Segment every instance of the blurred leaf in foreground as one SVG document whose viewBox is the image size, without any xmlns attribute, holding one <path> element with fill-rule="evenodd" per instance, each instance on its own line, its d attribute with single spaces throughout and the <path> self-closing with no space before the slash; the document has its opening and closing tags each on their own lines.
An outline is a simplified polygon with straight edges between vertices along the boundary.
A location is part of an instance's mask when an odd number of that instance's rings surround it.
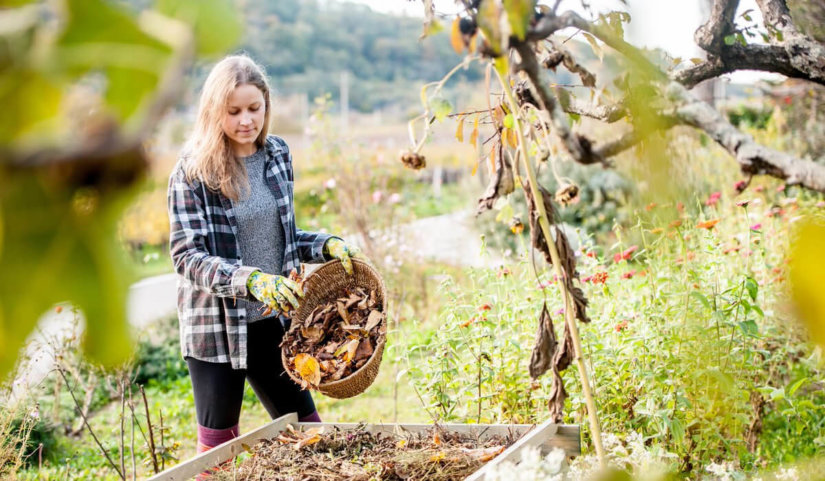
<svg viewBox="0 0 825 481">
<path fill-rule="evenodd" d="M 825 284 L 825 257 L 822 250 L 825 245 L 825 223 L 808 218 L 800 221 L 791 248 L 791 257 L 790 276 L 793 298 L 798 314 L 808 331 L 812 341 L 825 348 L 825 293 L 822 288 Z"/>
</svg>

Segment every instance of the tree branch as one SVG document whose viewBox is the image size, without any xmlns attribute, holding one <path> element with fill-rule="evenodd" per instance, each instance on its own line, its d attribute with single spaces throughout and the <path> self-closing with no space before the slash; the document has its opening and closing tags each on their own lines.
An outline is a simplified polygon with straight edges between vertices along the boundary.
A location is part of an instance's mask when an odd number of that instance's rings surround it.
<svg viewBox="0 0 825 481">
<path fill-rule="evenodd" d="M 648 60 L 641 51 L 614 35 L 612 31 L 586 21 L 577 14 L 569 11 L 558 16 L 550 15 L 542 17 L 527 35 L 530 40 L 542 39 L 563 28 L 574 27 L 588 32 L 629 59 L 654 83 L 659 84 L 664 97 L 676 105 L 676 119 L 670 126 L 683 123 L 704 131 L 735 158 L 745 173 L 770 175 L 810 189 L 825 192 L 825 167 L 757 144 L 751 136 L 738 130 L 717 111 L 691 94 L 686 87 L 677 81 L 671 80 Z M 800 71 L 817 74 L 817 69 L 824 72 L 821 78 L 825 78 L 825 47 L 798 32 L 792 23 L 784 0 L 757 0 L 767 20 L 787 37 L 785 44 L 768 46 L 726 46 L 721 60 L 722 66 L 711 64 L 693 72 L 707 72 L 724 67 L 724 58 L 752 66 L 767 61 L 753 52 L 780 56 L 777 48 L 784 49 L 791 66 Z M 541 102 L 540 108 L 549 114 L 555 132 L 573 158 L 580 163 L 595 163 L 635 145 L 646 132 L 632 132 L 613 142 L 594 148 L 589 140 L 571 131 L 560 105 L 538 68 L 534 50 L 525 42 L 513 44 L 522 58 L 519 68 L 528 75 Z M 708 25 L 708 32 L 725 32 L 723 27 Z M 728 12 L 728 2 L 720 1 L 718 5 L 723 13 Z M 803 60 L 795 58 L 804 46 L 808 49 L 802 53 Z M 805 61 L 813 53 L 818 63 Z"/>
<path fill-rule="evenodd" d="M 785 0 L 756 0 L 763 15 L 766 25 L 770 25 L 783 35 L 784 41 L 779 42 L 779 46 L 783 47 L 788 54 L 791 65 L 800 72 L 807 74 L 809 80 L 825 85 L 825 45 L 799 31 L 794 24 Z"/>
<path fill-rule="evenodd" d="M 811 78 L 810 72 L 802 71 L 794 65 L 793 59 L 787 49 L 779 45 L 766 45 L 752 44 L 745 46 L 735 44 L 721 49 L 721 56 L 712 56 L 709 60 L 674 73 L 671 78 L 690 88 L 702 81 L 739 70 L 755 70 L 778 73 L 790 77 L 808 80 L 825 85 L 825 78 L 821 79 Z"/>
<path fill-rule="evenodd" d="M 765 147 L 756 143 L 751 136 L 735 128 L 716 110 L 708 104 L 697 99 L 680 84 L 672 81 L 666 88 L 667 95 L 684 102 L 677 110 L 677 117 L 684 123 L 704 131 L 736 159 L 744 173 L 751 174 L 770 175 L 784 180 L 789 184 L 799 185 L 825 193 L 825 166 Z"/>
<path fill-rule="evenodd" d="M 719 55 L 724 46 L 724 37 L 734 32 L 734 18 L 739 0 L 715 0 L 712 6 L 710 16 L 707 22 L 698 28 L 694 35 L 694 39 L 701 48 L 713 55 Z"/>
</svg>

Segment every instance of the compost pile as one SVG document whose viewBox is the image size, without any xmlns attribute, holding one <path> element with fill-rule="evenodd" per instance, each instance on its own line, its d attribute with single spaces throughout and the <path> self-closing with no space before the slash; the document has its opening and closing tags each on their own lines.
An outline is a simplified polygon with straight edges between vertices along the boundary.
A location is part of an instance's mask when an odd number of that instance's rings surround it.
<svg viewBox="0 0 825 481">
<path fill-rule="evenodd" d="M 371 480 L 424 480 L 443 481 L 464 479 L 506 449 L 517 437 L 492 436 L 482 441 L 471 435 L 448 432 L 437 426 L 418 433 L 405 432 L 401 434 L 369 433 L 363 425 L 347 431 L 339 428 L 313 428 L 301 433 L 290 426 L 275 438 L 263 441 L 248 450 L 253 454 L 234 471 L 228 470 L 210 477 L 211 481 L 228 479 L 247 480 L 304 480 L 311 479 L 364 481 Z"/>
<path fill-rule="evenodd" d="M 344 296 L 328 303 L 317 306 L 302 322 L 296 319 L 301 324 L 293 326 L 283 339 L 281 346 L 285 351 L 287 367 L 299 378 L 304 389 L 311 387 L 317 388 L 319 384 L 331 382 L 345 378 L 360 368 L 370 359 L 379 343 L 383 341 L 386 335 L 386 325 L 383 321 L 384 315 L 374 290 L 368 291 L 359 287 L 345 292 Z"/>
</svg>

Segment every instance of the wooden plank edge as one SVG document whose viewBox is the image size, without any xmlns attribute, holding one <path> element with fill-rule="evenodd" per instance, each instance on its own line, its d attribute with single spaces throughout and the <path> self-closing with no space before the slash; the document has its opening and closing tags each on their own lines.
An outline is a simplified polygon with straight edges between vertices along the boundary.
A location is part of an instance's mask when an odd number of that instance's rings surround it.
<svg viewBox="0 0 825 481">
<path fill-rule="evenodd" d="M 146 481 L 180 481 L 189 479 L 196 476 L 205 470 L 234 457 L 244 451 L 243 444 L 251 446 L 261 440 L 272 438 L 286 428 L 287 424 L 298 425 L 298 418 L 296 413 L 289 413 L 274 420 L 257 429 L 226 442 L 210 450 L 181 463 L 150 478 Z"/>
<path fill-rule="evenodd" d="M 549 420 L 527 433 L 503 452 L 487 463 L 481 468 L 466 478 L 465 481 L 480 481 L 484 480 L 489 472 L 495 467 L 506 461 L 519 462 L 521 450 L 526 447 L 539 447 L 545 442 L 547 437 L 554 435 L 558 432 L 559 425 Z"/>
</svg>

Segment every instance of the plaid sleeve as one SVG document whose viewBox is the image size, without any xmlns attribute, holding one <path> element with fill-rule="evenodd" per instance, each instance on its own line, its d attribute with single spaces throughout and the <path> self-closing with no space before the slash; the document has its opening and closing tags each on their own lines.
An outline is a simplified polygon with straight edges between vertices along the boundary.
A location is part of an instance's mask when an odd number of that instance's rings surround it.
<svg viewBox="0 0 825 481">
<path fill-rule="evenodd" d="M 174 169 L 170 178 L 168 190 L 168 208 L 170 223 L 170 251 L 175 271 L 196 288 L 219 297 L 247 297 L 246 281 L 255 268 L 238 266 L 221 257 L 210 254 L 206 246 L 209 233 L 218 230 L 229 229 L 230 225 L 216 226 L 207 222 L 203 202 L 186 179 L 180 164 Z"/>
</svg>

